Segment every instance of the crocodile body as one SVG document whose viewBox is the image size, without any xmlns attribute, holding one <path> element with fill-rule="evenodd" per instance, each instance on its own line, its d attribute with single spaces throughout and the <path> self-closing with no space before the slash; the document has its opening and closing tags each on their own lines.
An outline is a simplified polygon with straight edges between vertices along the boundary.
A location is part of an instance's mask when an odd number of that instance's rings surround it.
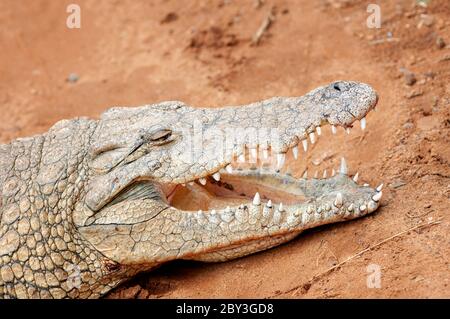
<svg viewBox="0 0 450 319">
<path fill-rule="evenodd" d="M 215 108 L 194 108 L 176 101 L 133 108 L 113 108 L 104 113 L 98 121 L 85 118 L 60 121 L 44 134 L 27 138 L 20 138 L 0 147 L 0 298 L 97 298 L 139 272 L 150 270 L 174 259 L 186 259 L 210 262 L 226 261 L 270 248 L 290 240 L 306 229 L 325 224 L 356 218 L 377 210 L 382 190 L 359 185 L 348 176 L 344 160 L 337 174 L 328 178 L 295 178 L 284 172 L 283 164 L 288 149 L 298 158 L 298 145 L 307 149 L 307 140 L 314 142 L 323 125 L 350 127 L 357 119 L 365 127 L 365 116 L 377 103 L 377 95 L 370 86 L 361 83 L 340 81 L 316 89 L 301 97 L 291 98 L 275 98 L 243 106 Z"/>
</svg>

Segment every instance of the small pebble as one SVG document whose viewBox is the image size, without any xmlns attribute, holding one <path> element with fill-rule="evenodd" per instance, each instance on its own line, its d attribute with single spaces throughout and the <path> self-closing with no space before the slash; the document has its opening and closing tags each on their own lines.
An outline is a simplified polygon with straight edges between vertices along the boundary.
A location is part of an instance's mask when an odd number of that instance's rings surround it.
<svg viewBox="0 0 450 319">
<path fill-rule="evenodd" d="M 437 47 L 440 49 L 441 49 L 445 48 L 446 44 L 443 38 L 439 36 L 438 38 L 437 36 L 436 43 Z"/>
<path fill-rule="evenodd" d="M 79 80 L 79 76 L 75 73 L 71 73 L 71 75 L 70 73 L 67 79 L 67 81 L 71 83 L 75 83 Z"/>
</svg>

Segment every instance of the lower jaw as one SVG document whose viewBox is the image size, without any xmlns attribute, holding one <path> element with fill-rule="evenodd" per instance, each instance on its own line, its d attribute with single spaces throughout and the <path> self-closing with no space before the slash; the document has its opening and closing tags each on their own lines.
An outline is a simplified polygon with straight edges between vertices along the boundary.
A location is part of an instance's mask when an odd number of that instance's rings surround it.
<svg viewBox="0 0 450 319">
<path fill-rule="evenodd" d="M 184 186 L 179 185 L 172 189 L 168 198 L 169 204 L 176 209 L 193 212 L 199 211 L 214 214 L 223 214 L 234 213 L 247 207 L 249 212 L 266 218 L 269 224 L 269 219 L 279 223 L 296 221 L 314 226 L 331 222 L 335 219 L 349 219 L 358 217 L 374 211 L 378 208 L 382 189 L 376 190 L 367 186 L 360 186 L 344 173 L 339 173 L 335 176 L 325 179 L 296 179 L 291 176 L 255 170 L 239 170 L 231 174 L 222 174 L 219 182 L 210 178 L 205 186 L 196 183 Z"/>
</svg>

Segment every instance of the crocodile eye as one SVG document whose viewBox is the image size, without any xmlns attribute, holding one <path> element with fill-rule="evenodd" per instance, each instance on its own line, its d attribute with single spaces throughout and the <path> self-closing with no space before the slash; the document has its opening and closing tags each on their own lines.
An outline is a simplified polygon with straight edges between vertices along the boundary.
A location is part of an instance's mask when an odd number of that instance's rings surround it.
<svg viewBox="0 0 450 319">
<path fill-rule="evenodd" d="M 151 136 L 149 136 L 149 140 L 155 142 L 161 142 L 165 141 L 172 136 L 172 131 L 169 129 L 161 129 L 151 134 Z"/>
</svg>

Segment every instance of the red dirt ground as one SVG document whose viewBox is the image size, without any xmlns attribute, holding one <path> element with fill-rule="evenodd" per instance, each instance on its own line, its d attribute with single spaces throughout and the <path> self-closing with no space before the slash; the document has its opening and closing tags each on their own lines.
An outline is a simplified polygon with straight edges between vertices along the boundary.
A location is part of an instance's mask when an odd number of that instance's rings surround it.
<svg viewBox="0 0 450 319">
<path fill-rule="evenodd" d="M 385 182 L 384 200 L 378 212 L 366 218 L 307 231 L 292 242 L 270 250 L 226 263 L 211 264 L 176 262 L 134 279 L 111 292 L 108 298 L 185 298 L 232 297 L 285 298 L 450 297 L 450 238 L 449 234 L 450 158 L 450 1 L 430 0 L 426 8 L 412 0 L 380 1 L 382 24 L 381 29 L 369 29 L 366 25 L 368 1 L 326 0 L 316 1 L 266 0 L 257 8 L 254 1 L 169 1 L 26 1 L 3 0 L 0 4 L 0 99 L 1 110 L 0 142 L 44 132 L 58 120 L 80 116 L 98 117 L 102 111 L 114 105 L 131 106 L 177 99 L 196 106 L 243 104 L 275 96 L 297 96 L 325 83 L 339 79 L 363 81 L 373 85 L 381 98 L 376 111 L 368 115 L 368 130 L 353 129 L 349 136 L 342 131 L 328 144 L 326 134 L 309 154 L 307 163 L 290 163 L 295 176 L 306 166 L 314 170 L 312 161 L 326 150 L 335 166 L 341 154 L 345 154 L 352 174 L 360 171 L 361 181 L 376 185 Z M 74 2 L 81 6 L 81 29 L 67 29 L 66 24 L 66 5 Z M 258 45 L 251 45 L 251 39 L 271 10 L 275 19 Z M 381 266 L 381 288 L 367 288 L 368 264 Z M 403 233 L 384 242 L 388 238 L 415 226 L 434 221 L 439 223 Z M 415 74 L 416 83 L 407 86 L 404 68 Z M 363 252 L 329 273 L 325 271 L 359 252 Z M 66 80 L 70 72 L 79 75 L 79 81 L 71 83 Z"/>
</svg>

